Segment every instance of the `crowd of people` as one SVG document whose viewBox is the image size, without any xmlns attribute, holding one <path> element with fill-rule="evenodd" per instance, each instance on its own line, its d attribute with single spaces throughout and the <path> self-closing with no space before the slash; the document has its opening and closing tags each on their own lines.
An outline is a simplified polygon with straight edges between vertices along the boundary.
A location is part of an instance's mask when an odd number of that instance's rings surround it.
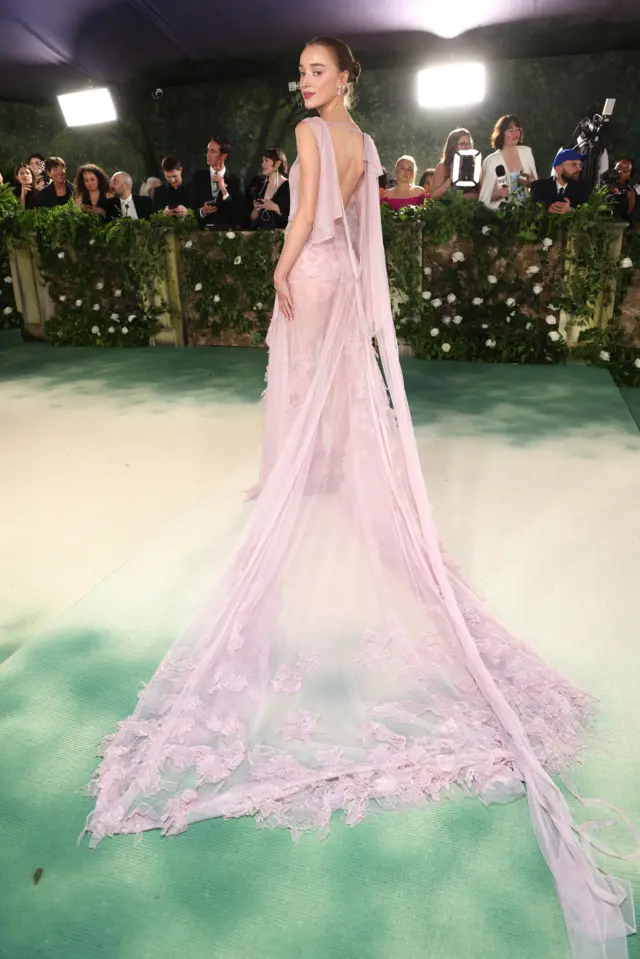
<svg viewBox="0 0 640 959">
<path fill-rule="evenodd" d="M 469 130 L 457 127 L 448 136 L 443 147 L 441 159 L 435 168 L 426 168 L 418 180 L 418 167 L 413 156 L 403 155 L 396 161 L 393 179 L 386 173 L 380 178 L 380 200 L 396 211 L 404 206 L 421 205 L 428 199 L 442 199 L 449 191 L 459 189 L 465 198 L 479 201 L 492 210 L 509 201 L 521 202 L 530 194 L 536 202 L 544 204 L 551 213 L 564 214 L 586 202 L 593 189 L 582 177 L 584 157 L 574 148 L 561 148 L 555 155 L 551 176 L 539 178 L 532 150 L 525 144 L 523 127 L 517 116 L 510 114 L 498 118 L 491 136 L 493 152 L 484 158 L 478 180 L 472 185 L 458 186 L 454 179 L 454 157 L 474 150 L 474 142 Z M 640 203 L 637 199 L 640 188 L 634 184 L 634 164 L 630 158 L 621 157 L 604 177 L 614 213 L 634 228 L 639 224 Z"/>
<path fill-rule="evenodd" d="M 150 176 L 135 193 L 132 175 L 122 170 L 109 177 L 102 168 L 89 162 L 78 167 L 73 183 L 68 179 L 66 162 L 60 157 L 34 153 L 15 167 L 13 189 L 24 209 L 55 207 L 70 202 L 107 222 L 120 217 L 143 219 L 154 213 L 182 217 L 193 211 L 204 229 L 281 229 L 287 225 L 290 206 L 287 158 L 279 147 L 265 150 L 261 170 L 244 191 L 239 177 L 226 167 L 231 155 L 231 145 L 225 137 L 213 135 L 206 147 L 206 168 L 196 171 L 190 180 L 185 179 L 180 157 L 171 154 L 162 160 L 163 181 Z M 397 160 L 391 177 L 386 172 L 380 179 L 380 201 L 395 210 L 412 205 L 423 205 L 427 199 L 440 200 L 453 190 L 460 190 L 465 198 L 478 201 L 494 211 L 504 202 L 522 202 L 530 193 L 535 201 L 545 205 L 552 213 L 563 214 L 587 201 L 592 189 L 581 177 L 583 156 L 574 149 L 560 149 L 554 160 L 551 176 L 539 178 L 532 149 L 524 143 L 524 130 L 517 116 L 510 114 L 498 118 L 491 136 L 492 152 L 484 158 L 477 181 L 460 186 L 454 175 L 455 160 L 475 149 L 471 131 L 458 127 L 447 136 L 438 165 L 425 169 L 419 178 L 416 160 L 406 153 Z M 615 213 L 635 228 L 640 222 L 632 159 L 622 156 L 605 179 Z"/>
</svg>

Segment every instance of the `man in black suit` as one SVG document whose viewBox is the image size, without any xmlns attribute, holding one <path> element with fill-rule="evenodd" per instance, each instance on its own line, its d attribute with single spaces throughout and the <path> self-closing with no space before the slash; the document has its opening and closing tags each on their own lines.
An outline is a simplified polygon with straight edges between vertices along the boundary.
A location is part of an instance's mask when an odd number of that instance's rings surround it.
<svg viewBox="0 0 640 959">
<path fill-rule="evenodd" d="M 133 179 L 128 173 L 121 171 L 114 174 L 110 182 L 110 188 L 114 196 L 108 200 L 107 211 L 107 219 L 111 220 L 119 218 L 146 219 L 152 214 L 152 203 L 151 198 L 132 194 Z"/>
<path fill-rule="evenodd" d="M 192 184 L 196 213 L 202 226 L 211 229 L 229 229 L 240 226 L 243 210 L 243 199 L 239 178 L 226 170 L 226 162 L 230 154 L 230 145 L 225 138 L 213 135 L 207 146 L 207 169 L 194 173 Z"/>
<path fill-rule="evenodd" d="M 552 176 L 534 181 L 531 186 L 531 195 L 536 202 L 544 204 L 551 213 L 565 214 L 588 200 L 592 190 L 588 183 L 580 180 L 582 168 L 582 155 L 574 149 L 562 149 L 557 153 L 553 163 L 554 172 Z"/>
<path fill-rule="evenodd" d="M 190 185 L 184 182 L 181 160 L 176 156 L 171 155 L 164 158 L 161 164 L 166 183 L 155 188 L 153 199 L 153 212 L 161 212 L 166 216 L 174 216 L 183 217 L 188 215 L 193 206 L 193 193 Z"/>
</svg>

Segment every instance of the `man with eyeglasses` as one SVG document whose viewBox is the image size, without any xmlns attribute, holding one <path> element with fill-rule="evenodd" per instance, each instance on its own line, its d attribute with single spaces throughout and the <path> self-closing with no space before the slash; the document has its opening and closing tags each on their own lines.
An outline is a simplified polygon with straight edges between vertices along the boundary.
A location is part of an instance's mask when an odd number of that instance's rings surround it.
<svg viewBox="0 0 640 959">
<path fill-rule="evenodd" d="M 166 216 L 186 216 L 193 207 L 192 191 L 190 185 L 183 182 L 183 173 L 181 161 L 177 156 L 168 156 L 163 159 L 161 164 L 166 183 L 155 189 L 153 198 L 154 212 L 161 212 Z"/>
</svg>

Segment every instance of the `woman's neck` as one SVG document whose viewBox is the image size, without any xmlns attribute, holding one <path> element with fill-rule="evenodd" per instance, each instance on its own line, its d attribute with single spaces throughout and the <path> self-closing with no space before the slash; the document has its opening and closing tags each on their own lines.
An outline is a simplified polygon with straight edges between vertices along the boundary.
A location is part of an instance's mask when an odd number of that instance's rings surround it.
<svg viewBox="0 0 640 959">
<path fill-rule="evenodd" d="M 411 196 L 415 186 L 414 182 L 407 184 L 398 184 L 395 188 L 394 195 L 400 198 L 407 198 Z"/>
<path fill-rule="evenodd" d="M 318 111 L 322 120 L 329 122 L 334 122 L 351 123 L 353 122 L 349 113 L 345 107 L 341 98 L 336 98 L 336 100 L 328 103 L 319 108 Z"/>
</svg>

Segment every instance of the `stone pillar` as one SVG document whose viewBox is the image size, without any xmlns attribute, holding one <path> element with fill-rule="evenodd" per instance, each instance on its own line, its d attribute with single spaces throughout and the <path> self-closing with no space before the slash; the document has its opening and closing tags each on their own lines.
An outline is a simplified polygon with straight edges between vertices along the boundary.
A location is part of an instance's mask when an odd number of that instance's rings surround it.
<svg viewBox="0 0 640 959">
<path fill-rule="evenodd" d="M 154 297 L 154 302 L 156 306 L 164 302 L 168 310 L 159 317 L 162 328 L 156 335 L 151 338 L 151 345 L 165 345 L 184 348 L 185 342 L 179 279 L 178 259 L 179 255 L 179 241 L 173 230 L 168 229 L 165 236 L 165 271 L 163 279 L 158 283 Z"/>
</svg>

